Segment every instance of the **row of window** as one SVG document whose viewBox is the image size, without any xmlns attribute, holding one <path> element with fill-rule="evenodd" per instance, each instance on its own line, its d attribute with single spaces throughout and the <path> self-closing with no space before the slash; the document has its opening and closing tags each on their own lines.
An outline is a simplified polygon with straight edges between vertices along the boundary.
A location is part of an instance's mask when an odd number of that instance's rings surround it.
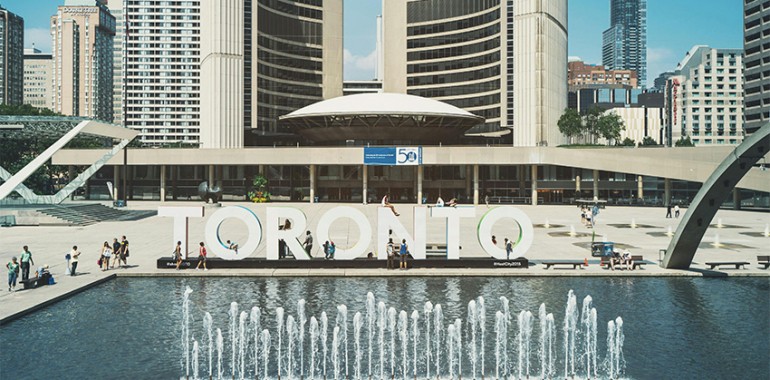
<svg viewBox="0 0 770 380">
<path fill-rule="evenodd" d="M 496 63 L 500 61 L 500 51 L 496 51 L 486 55 L 456 60 L 448 61 L 413 64 L 409 64 L 407 67 L 407 74 L 437 72 L 462 69 L 481 66 L 493 63 Z"/>
<path fill-rule="evenodd" d="M 407 49 L 422 48 L 443 45 L 448 45 L 478 40 L 500 33 L 500 23 L 496 23 L 484 28 L 452 35 L 441 35 L 430 37 L 426 37 L 414 39 L 409 39 L 407 42 Z"/>
<path fill-rule="evenodd" d="M 428 34 L 452 32 L 452 31 L 472 28 L 478 26 L 500 19 L 500 9 L 498 8 L 485 14 L 472 17 L 465 19 L 440 23 L 426 25 L 407 27 L 407 36 L 416 36 Z"/>
<path fill-rule="evenodd" d="M 463 83 L 469 81 L 484 79 L 500 75 L 500 65 L 496 65 L 483 69 L 465 72 L 439 75 L 431 75 L 415 77 L 407 77 L 407 86 L 418 86 L 438 84 L 449 83 Z"/>
<path fill-rule="evenodd" d="M 411 52 L 407 53 L 407 59 L 409 62 L 427 60 L 448 58 L 452 57 L 468 55 L 490 51 L 500 47 L 500 38 L 491 38 L 491 39 L 467 45 L 444 48 L 431 50 Z"/>
</svg>

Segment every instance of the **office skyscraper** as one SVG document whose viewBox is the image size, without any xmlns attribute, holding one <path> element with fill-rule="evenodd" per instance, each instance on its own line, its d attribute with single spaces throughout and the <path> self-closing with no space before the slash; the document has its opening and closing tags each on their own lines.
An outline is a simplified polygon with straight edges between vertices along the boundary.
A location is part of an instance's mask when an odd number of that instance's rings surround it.
<svg viewBox="0 0 770 380">
<path fill-rule="evenodd" d="M 0 104 L 21 105 L 23 101 L 23 83 L 24 23 L 23 18 L 1 7 L 0 8 Z"/>
<path fill-rule="evenodd" d="M 53 61 L 51 53 L 42 53 L 39 49 L 32 48 L 24 50 L 24 104 L 28 104 L 38 108 L 52 108 L 52 79 Z"/>
<path fill-rule="evenodd" d="M 610 13 L 611 17 L 610 26 L 603 34 L 603 65 L 609 70 L 633 70 L 637 72 L 639 82 L 642 87 L 646 84 L 646 21 L 647 15 L 646 0 L 610 0 Z"/>
<path fill-rule="evenodd" d="M 745 0 L 744 5 L 744 57 L 745 68 L 744 91 L 745 119 L 746 123 L 744 127 L 746 133 L 752 132 L 770 121 L 770 73 L 766 72 L 767 63 L 770 58 L 770 0 Z"/>
<path fill-rule="evenodd" d="M 561 138 L 556 123 L 567 104 L 567 0 L 490 0 L 476 1 L 454 0 L 386 0 L 383 4 L 385 62 L 383 84 L 384 92 L 404 93 L 431 98 L 453 105 L 485 118 L 486 124 L 476 128 L 468 134 L 491 136 L 500 136 L 509 128 L 513 129 L 513 144 L 517 146 L 558 145 Z"/>
</svg>

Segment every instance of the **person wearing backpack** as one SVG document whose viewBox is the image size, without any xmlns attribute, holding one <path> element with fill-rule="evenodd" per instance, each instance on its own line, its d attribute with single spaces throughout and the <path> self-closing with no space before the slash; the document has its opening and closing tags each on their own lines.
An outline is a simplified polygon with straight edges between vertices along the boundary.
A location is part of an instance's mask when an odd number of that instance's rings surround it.
<svg viewBox="0 0 770 380">
<path fill-rule="evenodd" d="M 408 246 L 405 239 L 402 239 L 402 243 L 400 246 L 399 252 L 400 260 L 400 269 L 402 270 L 406 270 L 407 268 L 407 264 L 406 260 L 408 252 Z"/>
</svg>

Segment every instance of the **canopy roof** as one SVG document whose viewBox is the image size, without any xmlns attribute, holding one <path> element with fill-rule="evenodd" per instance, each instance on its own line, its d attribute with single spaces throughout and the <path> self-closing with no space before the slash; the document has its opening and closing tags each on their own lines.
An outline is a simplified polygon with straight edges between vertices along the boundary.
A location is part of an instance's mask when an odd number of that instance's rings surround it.
<svg viewBox="0 0 770 380">
<path fill-rule="evenodd" d="M 279 118 L 280 122 L 311 141 L 322 142 L 354 140 L 383 141 L 411 140 L 415 143 L 429 143 L 448 142 L 459 137 L 470 128 L 484 122 L 484 118 L 443 102 L 412 95 L 389 93 L 366 93 L 339 97 L 322 101 L 302 108 Z"/>
</svg>

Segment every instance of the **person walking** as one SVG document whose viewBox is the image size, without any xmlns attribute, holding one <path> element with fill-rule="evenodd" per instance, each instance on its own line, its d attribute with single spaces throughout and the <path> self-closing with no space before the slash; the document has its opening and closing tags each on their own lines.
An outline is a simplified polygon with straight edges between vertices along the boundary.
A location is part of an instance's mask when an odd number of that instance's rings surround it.
<svg viewBox="0 0 770 380">
<path fill-rule="evenodd" d="M 72 249 L 70 253 L 71 257 L 71 268 L 70 272 L 71 276 L 76 276 L 76 270 L 78 265 L 79 257 L 81 253 L 78 249 L 78 248 L 75 244 L 72 248 Z"/>
<path fill-rule="evenodd" d="M 400 269 L 402 270 L 406 270 L 407 268 L 407 262 L 406 262 L 408 251 L 408 246 L 405 239 L 402 239 L 402 243 L 400 246 L 399 252 L 400 258 Z"/>
<path fill-rule="evenodd" d="M 671 218 L 672 216 L 672 207 L 670 203 L 669 205 L 668 203 L 667 208 L 666 218 Z"/>
<path fill-rule="evenodd" d="M 21 272 L 21 277 L 22 281 L 28 280 L 29 278 L 30 269 L 31 265 L 34 265 L 34 260 L 32 259 L 32 255 L 27 246 L 23 246 L 23 251 L 20 256 Z"/>
<path fill-rule="evenodd" d="M 304 243 L 303 241 L 303 245 L 307 253 L 310 257 L 312 257 L 311 250 L 312 252 L 313 242 L 313 238 L 309 229 L 306 233 L 306 237 Z"/>
<path fill-rule="evenodd" d="M 119 255 L 116 255 L 118 259 L 118 263 L 122 262 L 124 264 L 121 266 L 127 266 L 127 258 L 129 255 L 129 242 L 124 234 L 120 243 L 121 246 Z"/>
<path fill-rule="evenodd" d="M 195 270 L 200 270 L 201 265 L 203 265 L 204 271 L 207 271 L 207 251 L 204 245 L 204 241 L 199 243 L 200 247 L 199 249 L 198 264 Z"/>
<path fill-rule="evenodd" d="M 679 218 L 680 214 L 680 209 L 678 204 L 674 206 L 674 212 L 675 218 Z"/>
<path fill-rule="evenodd" d="M 598 204 L 594 204 L 591 211 L 591 225 L 592 229 L 594 227 L 596 222 L 596 218 L 599 213 L 599 208 Z"/>
<path fill-rule="evenodd" d="M 174 250 L 174 256 L 176 263 L 176 270 L 180 270 L 180 267 L 183 261 L 182 256 L 181 248 L 182 244 L 181 241 L 178 241 Z"/>
<path fill-rule="evenodd" d="M 389 238 L 387 245 L 386 243 L 387 263 L 387 269 L 390 270 L 394 269 L 395 263 L 394 264 L 396 251 L 395 249 L 395 245 L 392 238 Z"/>
<path fill-rule="evenodd" d="M 8 270 L 8 291 L 16 290 L 15 289 L 17 282 L 19 271 L 19 264 L 17 261 L 17 257 L 13 256 L 11 261 L 6 266 Z"/>
<path fill-rule="evenodd" d="M 512 252 L 512 248 L 513 246 L 511 241 L 507 238 L 504 239 L 504 244 L 506 252 L 506 256 L 507 260 L 510 260 L 510 256 Z"/>
</svg>

